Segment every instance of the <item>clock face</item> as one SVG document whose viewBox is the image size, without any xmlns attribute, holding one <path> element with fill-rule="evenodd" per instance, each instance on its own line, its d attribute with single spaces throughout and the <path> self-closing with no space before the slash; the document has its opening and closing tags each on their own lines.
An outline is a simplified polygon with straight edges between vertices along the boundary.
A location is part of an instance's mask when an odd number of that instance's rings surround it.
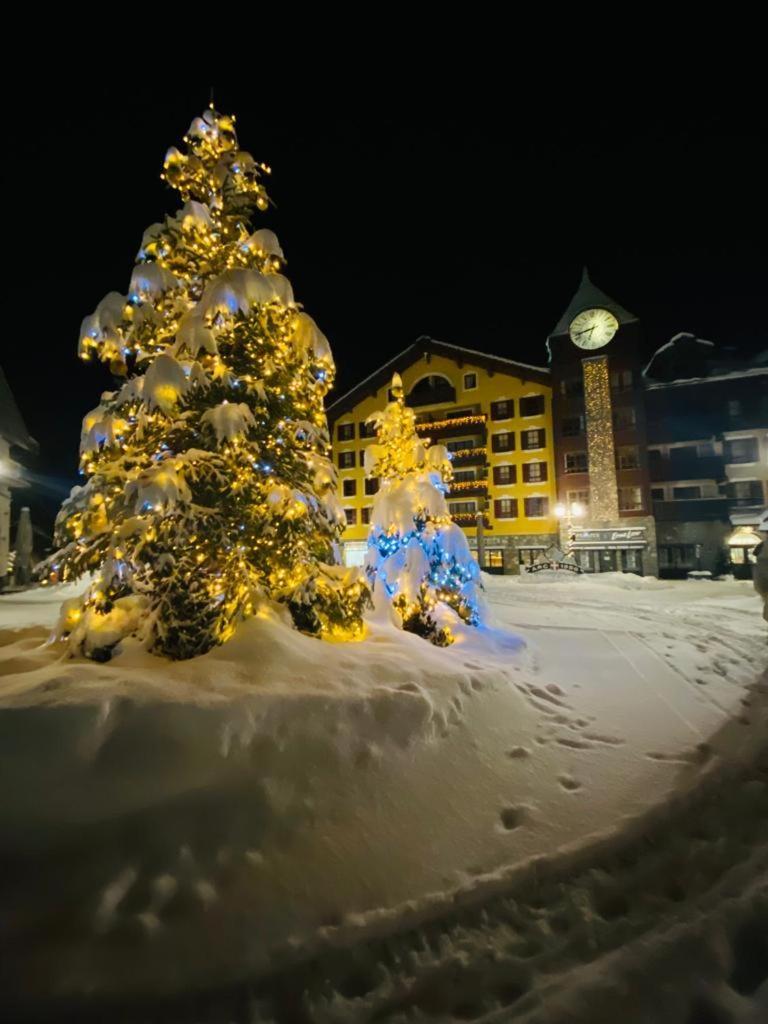
<svg viewBox="0 0 768 1024">
<path fill-rule="evenodd" d="M 608 343 L 616 332 L 619 326 L 617 319 L 610 311 L 599 308 L 592 308 L 579 313 L 570 324 L 570 337 L 574 344 L 583 349 L 587 350 L 600 348 Z"/>
</svg>

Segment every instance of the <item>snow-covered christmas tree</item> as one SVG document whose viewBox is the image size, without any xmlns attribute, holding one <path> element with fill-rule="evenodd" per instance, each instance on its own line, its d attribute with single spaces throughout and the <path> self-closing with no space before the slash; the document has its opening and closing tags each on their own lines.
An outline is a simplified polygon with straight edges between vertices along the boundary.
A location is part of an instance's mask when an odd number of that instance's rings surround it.
<svg viewBox="0 0 768 1024">
<path fill-rule="evenodd" d="M 358 634 L 369 591 L 364 579 L 337 566 L 334 546 L 343 524 L 322 399 L 333 381 L 334 366 L 328 342 L 313 320 L 296 304 L 289 281 L 280 273 L 284 259 L 278 240 L 268 228 L 250 232 L 250 216 L 270 203 L 263 182 L 270 169 L 239 149 L 233 119 L 210 109 L 190 125 L 184 153 L 173 147 L 166 156 L 163 178 L 181 194 L 183 208 L 145 231 L 127 295 L 110 292 L 81 326 L 80 355 L 85 359 L 97 356 L 125 381 L 83 419 L 81 470 L 88 482 L 74 489 L 58 516 L 56 530 L 60 550 L 46 564 L 60 580 L 74 579 L 89 570 L 97 575 L 83 599 L 66 604 L 59 629 L 75 650 L 103 659 L 123 636 L 136 633 L 155 651 L 177 659 L 199 655 L 231 636 L 238 621 L 254 612 L 262 600 L 284 601 L 299 629 L 318 634 Z"/>
<path fill-rule="evenodd" d="M 369 418 L 376 428 L 377 441 L 365 450 L 365 475 L 381 480 L 373 505 L 366 571 L 374 588 L 375 602 L 390 600 L 405 629 L 428 638 L 434 643 L 445 646 L 453 641 L 451 626 L 459 619 L 473 626 L 481 622 L 480 572 L 461 529 L 451 519 L 444 495 L 452 474 L 449 453 L 443 445 L 431 445 L 416 434 L 414 411 L 405 405 L 401 378 L 395 373 L 391 386 L 392 402 Z"/>
</svg>

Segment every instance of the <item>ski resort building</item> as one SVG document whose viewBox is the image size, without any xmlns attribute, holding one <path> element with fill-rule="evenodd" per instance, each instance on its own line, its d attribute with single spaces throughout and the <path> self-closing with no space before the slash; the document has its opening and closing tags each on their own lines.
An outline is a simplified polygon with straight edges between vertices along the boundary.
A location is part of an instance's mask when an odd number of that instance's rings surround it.
<svg viewBox="0 0 768 1024">
<path fill-rule="evenodd" d="M 328 411 L 334 458 L 340 477 L 340 497 L 348 523 L 342 539 L 346 564 L 361 564 L 365 556 L 371 509 L 379 481 L 365 478 L 363 463 L 365 448 L 375 437 L 366 417 L 386 406 L 392 373 L 398 372 L 403 380 L 407 404 L 416 411 L 419 431 L 433 442 L 445 445 L 453 454 L 454 477 L 447 498 L 452 518 L 465 530 L 470 547 L 477 551 L 478 527 L 483 535 L 484 567 L 495 572 L 511 571 L 518 562 L 531 562 L 557 541 L 552 433 L 552 393 L 549 370 L 422 337 L 330 405 Z"/>
<path fill-rule="evenodd" d="M 328 412 L 347 525 L 343 538 L 346 562 L 359 563 L 364 558 L 370 506 L 377 482 L 364 480 L 363 451 L 371 436 L 365 417 L 386 404 L 388 380 L 396 369 L 404 378 L 408 403 L 417 411 L 425 435 L 453 450 L 455 475 L 449 498 L 450 510 L 476 550 L 478 522 L 484 534 L 484 568 L 498 572 L 516 571 L 553 544 L 569 552 L 585 572 L 625 571 L 681 579 L 693 572 L 749 576 L 760 536 L 757 528 L 768 504 L 768 364 L 765 356 L 747 365 L 692 334 L 677 334 L 647 361 L 645 332 L 639 318 L 594 285 L 585 270 L 579 287 L 547 340 L 548 367 L 533 366 L 422 337 L 330 406 Z"/>
<path fill-rule="evenodd" d="M 0 366 L 0 591 L 5 585 L 9 576 L 11 537 L 11 505 L 12 491 L 28 485 L 23 477 L 21 465 L 14 458 L 17 450 L 33 453 L 37 452 L 37 442 L 30 436 L 24 423 L 2 368 Z"/>
</svg>

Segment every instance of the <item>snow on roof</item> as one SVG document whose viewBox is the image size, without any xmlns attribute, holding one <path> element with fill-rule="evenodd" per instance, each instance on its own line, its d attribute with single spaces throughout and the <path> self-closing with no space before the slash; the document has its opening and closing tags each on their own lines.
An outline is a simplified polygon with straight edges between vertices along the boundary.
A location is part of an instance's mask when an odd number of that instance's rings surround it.
<svg viewBox="0 0 768 1024">
<path fill-rule="evenodd" d="M 700 345 L 715 348 L 715 343 L 705 339 L 700 338 L 691 332 L 678 332 L 668 341 L 656 349 L 642 372 L 642 376 L 646 376 L 655 358 L 663 352 L 675 346 L 675 344 L 683 339 L 689 339 Z"/>
<path fill-rule="evenodd" d="M 680 379 L 666 382 L 645 383 L 645 390 L 691 385 L 740 378 L 768 375 L 768 366 L 764 367 L 755 367 L 744 370 L 739 370 L 705 376 Z"/>
<path fill-rule="evenodd" d="M 29 434 L 15 400 L 2 367 L 0 367 L 0 435 L 10 443 L 33 452 L 38 451 L 38 444 Z"/>
</svg>

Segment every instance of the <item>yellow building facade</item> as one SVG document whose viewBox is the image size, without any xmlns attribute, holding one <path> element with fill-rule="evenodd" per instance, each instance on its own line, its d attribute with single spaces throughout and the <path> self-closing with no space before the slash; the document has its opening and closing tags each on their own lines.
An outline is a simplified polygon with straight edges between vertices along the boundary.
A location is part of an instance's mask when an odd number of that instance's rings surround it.
<svg viewBox="0 0 768 1024">
<path fill-rule="evenodd" d="M 554 514 L 556 488 L 553 452 L 552 395 L 548 370 L 485 354 L 423 337 L 328 406 L 334 461 L 339 473 L 339 498 L 348 522 L 342 538 L 344 559 L 347 564 L 363 564 L 377 480 L 366 480 L 363 464 L 365 447 L 375 439 L 365 419 L 388 403 L 392 373 L 402 376 L 406 400 L 416 414 L 419 433 L 451 450 L 454 476 L 447 498 L 452 518 L 465 530 L 471 548 L 477 549 L 478 518 L 482 517 L 484 540 L 484 567 L 495 572 L 513 572 L 558 541 L 558 524 Z"/>
</svg>

